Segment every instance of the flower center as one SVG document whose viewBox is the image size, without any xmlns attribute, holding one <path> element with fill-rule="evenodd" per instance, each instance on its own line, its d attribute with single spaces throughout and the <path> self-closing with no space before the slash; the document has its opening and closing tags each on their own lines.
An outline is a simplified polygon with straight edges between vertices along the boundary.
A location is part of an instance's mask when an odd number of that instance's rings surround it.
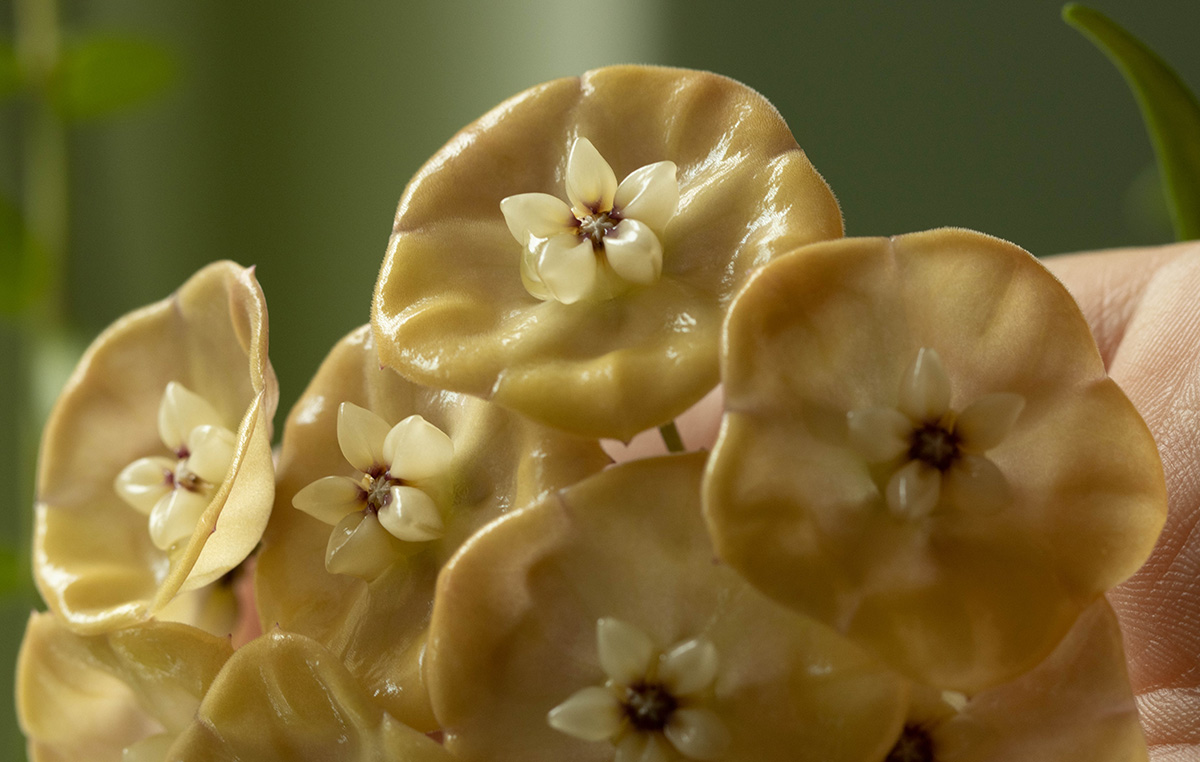
<svg viewBox="0 0 1200 762">
<path fill-rule="evenodd" d="M 925 729 L 917 725 L 906 725 L 900 737 L 883 762 L 935 762 L 933 741 Z"/>
<path fill-rule="evenodd" d="M 591 240 L 594 246 L 602 245 L 603 238 L 619 224 L 620 219 L 615 212 L 596 212 L 579 220 L 578 234 Z"/>
<path fill-rule="evenodd" d="M 678 706 L 678 702 L 666 689 L 662 684 L 639 682 L 627 687 L 623 705 L 625 713 L 631 724 L 637 730 L 647 732 L 658 732 L 663 730 L 671 716 Z"/>
<path fill-rule="evenodd" d="M 372 513 L 377 513 L 391 502 L 391 488 L 403 485 L 403 481 L 392 477 L 388 471 L 384 470 L 381 472 L 372 472 L 365 475 L 363 481 L 363 488 L 366 494 L 366 510 Z"/>
<path fill-rule="evenodd" d="M 909 460 L 919 460 L 940 471 L 947 471 L 959 457 L 959 437 L 937 423 L 927 423 L 913 430 L 908 454 Z"/>
</svg>

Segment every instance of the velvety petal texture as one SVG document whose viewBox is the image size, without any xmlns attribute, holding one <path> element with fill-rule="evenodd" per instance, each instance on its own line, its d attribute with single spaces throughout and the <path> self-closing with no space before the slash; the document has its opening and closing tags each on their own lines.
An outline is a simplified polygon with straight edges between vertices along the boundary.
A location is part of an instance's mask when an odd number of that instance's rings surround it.
<svg viewBox="0 0 1200 762">
<path fill-rule="evenodd" d="M 552 430 L 478 398 L 416 386 L 380 365 L 369 325 L 350 333 L 333 349 L 288 417 L 280 453 L 277 503 L 258 558 L 256 585 L 263 629 L 278 627 L 314 638 L 341 658 L 372 697 L 392 716 L 423 731 L 436 730 L 420 670 L 437 572 L 465 539 L 490 520 L 602 469 L 609 461 L 597 442 Z M 374 438 L 354 451 L 381 450 L 373 456 L 420 475 L 449 469 L 435 481 L 394 488 L 386 506 L 376 514 L 351 505 L 350 480 L 362 478 L 339 445 L 339 409 L 361 409 L 384 421 Z M 344 519 L 334 528 L 331 501 L 349 506 Z M 332 533 L 339 548 L 326 568 Z M 430 532 L 434 520 L 442 522 L 439 532 Z M 347 481 L 325 482 L 329 476 Z"/>
<path fill-rule="evenodd" d="M 378 760 L 399 760 L 405 762 L 450 762 L 450 757 L 439 743 L 395 720 L 376 704 L 334 655 L 311 639 L 275 630 L 238 649 L 212 685 L 196 713 L 195 720 L 174 742 L 165 758 L 174 762 L 209 762 L 213 760 L 253 760 L 257 762 L 374 762 Z"/>
<path fill-rule="evenodd" d="M 29 757 L 34 762 L 116 762 L 140 758 L 127 751 L 164 747 L 189 725 L 206 691 L 232 652 L 228 639 L 212 636 L 196 628 L 178 623 L 148 622 L 103 635 L 81 636 L 73 633 L 51 614 L 32 614 L 17 664 L 17 698 L 19 721 L 28 741 Z M 160 751 L 154 760 L 165 760 Z"/>
<path fill-rule="evenodd" d="M 101 335 L 86 352 L 53 409 L 42 440 L 38 472 L 34 556 L 35 582 L 50 608 L 78 633 L 94 633 L 129 625 L 162 610 L 177 593 L 206 586 L 239 564 L 257 545 L 273 504 L 274 478 L 271 456 L 271 424 L 279 392 L 267 355 L 267 315 L 265 301 L 252 269 L 221 261 L 202 269 L 168 299 L 124 316 Z M 149 517 L 141 508 L 150 501 L 144 472 L 125 471 L 142 458 L 176 457 L 168 448 L 190 444 L 199 448 L 195 465 L 208 476 L 221 476 L 198 505 L 155 503 Z M 151 520 L 168 550 L 160 550 L 151 539 Z M 120 496 L 141 490 L 135 507 Z M 208 426 L 215 423 L 233 433 L 233 440 Z"/>
<path fill-rule="evenodd" d="M 901 727 L 907 695 L 895 674 L 829 630 L 766 599 L 725 565 L 717 563 L 700 513 L 699 489 L 705 455 L 693 454 L 621 464 L 492 523 L 473 537 L 445 568 L 440 579 L 426 657 L 426 674 L 447 749 L 458 759 L 599 762 L 682 758 L 753 762 L 806 759 L 881 761 Z M 603 693 L 615 686 L 638 688 L 642 678 L 659 681 L 677 704 L 658 732 L 633 731 L 627 707 L 617 715 Z"/>
<path fill-rule="evenodd" d="M 383 362 L 417 382 L 488 398 L 549 424 L 585 434 L 625 439 L 679 415 L 717 384 L 717 343 L 724 311 L 737 288 L 755 268 L 797 245 L 841 236 L 842 224 L 836 201 L 770 103 L 747 87 L 715 74 L 657 67 L 618 66 L 546 83 L 508 100 L 455 137 L 418 172 L 405 191 L 376 290 L 372 318 Z M 614 238 L 619 251 L 611 267 L 575 235 L 550 235 L 534 256 L 526 246 L 530 235 L 555 231 L 563 209 L 546 200 L 522 198 L 531 192 L 554 196 L 586 216 L 594 205 L 628 204 L 636 221 Z M 675 174 L 679 199 L 673 214 L 669 177 Z M 506 219 L 522 219 L 513 231 Z"/>
<path fill-rule="evenodd" d="M 883 239 L 846 240 L 808 246 L 763 268 L 741 294 L 730 313 L 722 359 L 727 412 L 706 480 L 705 509 L 720 556 L 767 594 L 836 627 L 918 681 L 972 694 L 1029 669 L 1046 657 L 1079 615 L 1101 593 L 1132 573 L 1149 555 L 1165 517 L 1165 489 L 1155 443 L 1134 408 L 1108 377 L 1083 317 L 1066 291 L 1032 256 L 1012 244 L 969 231 L 947 229 Z M 943 471 L 906 455 L 882 464 L 862 455 L 861 434 L 872 430 L 885 439 L 894 425 L 870 410 L 892 407 L 941 427 L 965 409 L 967 435 Z M 968 452 L 971 438 L 992 446 L 984 457 Z M 895 447 L 878 441 L 880 453 Z"/>
</svg>

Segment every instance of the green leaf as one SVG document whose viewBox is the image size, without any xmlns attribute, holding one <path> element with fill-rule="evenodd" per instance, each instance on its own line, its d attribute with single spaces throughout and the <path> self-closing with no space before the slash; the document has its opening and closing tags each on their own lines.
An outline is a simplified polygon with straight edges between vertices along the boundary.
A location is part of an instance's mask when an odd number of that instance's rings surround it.
<svg viewBox="0 0 1200 762">
<path fill-rule="evenodd" d="M 93 37 L 82 40 L 66 49 L 55 75 L 52 88 L 52 98 L 61 115 L 68 120 L 86 120 L 106 117 L 145 103 L 162 94 L 174 80 L 176 71 L 175 60 L 170 51 L 156 43 L 143 39 L 120 37 Z"/>
<path fill-rule="evenodd" d="M 1113 61 L 1131 87 L 1141 109 L 1158 160 L 1177 240 L 1200 239 L 1200 104 L 1175 72 L 1158 56 L 1135 37 L 1100 12 L 1072 2 L 1063 8 L 1063 20 L 1085 35 Z"/>
<path fill-rule="evenodd" d="M 14 549 L 4 546 L 0 546 L 0 596 L 5 596 L 24 591 L 26 583 L 25 577 L 20 556 Z"/>
<path fill-rule="evenodd" d="M 6 41 L 0 41 L 0 102 L 4 101 L 19 91 L 22 84 L 20 68 L 14 47 Z"/>
<path fill-rule="evenodd" d="M 18 209 L 8 200 L 0 195 L 0 315 L 17 315 L 39 298 L 45 288 L 48 274 L 46 254 L 27 228 Z"/>
</svg>

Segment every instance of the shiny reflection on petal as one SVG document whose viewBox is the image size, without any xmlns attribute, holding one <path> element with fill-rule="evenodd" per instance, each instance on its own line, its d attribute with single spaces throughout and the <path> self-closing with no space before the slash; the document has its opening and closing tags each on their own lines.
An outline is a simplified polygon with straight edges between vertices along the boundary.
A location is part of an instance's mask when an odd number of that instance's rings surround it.
<svg viewBox="0 0 1200 762">
<path fill-rule="evenodd" d="M 409 481 L 417 481 L 441 475 L 449 469 L 454 453 L 453 445 L 448 435 L 419 415 L 412 415 L 397 423 L 388 433 L 384 442 L 383 454 L 386 462 L 390 464 L 390 472 L 393 477 Z"/>
<path fill-rule="evenodd" d="M 888 506 L 892 513 L 898 517 L 916 519 L 928 516 L 936 507 L 939 501 L 942 477 L 941 472 L 920 461 L 914 460 L 909 462 L 894 473 L 888 483 L 886 492 Z"/>
<path fill-rule="evenodd" d="M 530 236 L 545 238 L 564 233 L 572 233 L 576 220 L 569 206 L 559 198 L 545 193 L 525 193 L 507 197 L 500 202 L 500 208 L 510 231 L 516 240 L 524 246 L 528 243 Z"/>
<path fill-rule="evenodd" d="M 372 513 L 351 513 L 342 519 L 334 529 L 327 543 L 325 565 L 329 573 L 350 575 L 369 581 L 377 578 L 396 558 L 387 532 Z"/>
<path fill-rule="evenodd" d="M 611 679 L 622 685 L 629 685 L 644 677 L 649 669 L 655 650 L 655 645 L 648 635 L 636 626 L 614 618 L 606 617 L 597 621 L 597 638 L 599 659 L 602 668 Z"/>
<path fill-rule="evenodd" d="M 385 466 L 387 462 L 383 450 L 383 445 L 391 427 L 387 422 L 375 413 L 350 402 L 342 402 L 339 408 L 337 424 L 337 433 L 339 445 L 344 457 L 358 471 L 366 473 L 376 468 Z"/>
<path fill-rule="evenodd" d="M 164 443 L 173 450 L 179 450 L 184 444 L 191 431 L 198 426 L 209 425 L 223 425 L 220 416 L 208 401 L 177 382 L 173 381 L 167 384 L 158 412 L 158 425 L 160 437 Z"/>
<path fill-rule="evenodd" d="M 635 219 L 625 219 L 618 224 L 604 240 L 604 249 L 609 265 L 624 280 L 641 285 L 649 285 L 655 283 L 661 275 L 663 258 L 663 250 L 658 238 L 648 225 Z"/>
<path fill-rule="evenodd" d="M 167 550 L 172 546 L 192 535 L 200 518 L 209 501 L 207 497 L 197 492 L 182 488 L 176 488 L 160 500 L 151 511 L 149 526 L 150 537 L 155 546 L 162 550 Z"/>
<path fill-rule="evenodd" d="M 565 304 L 572 304 L 594 292 L 598 275 L 598 265 L 592 241 L 582 240 L 573 235 L 561 235 L 550 238 L 538 245 L 534 262 L 535 274 L 553 298 Z"/>
<path fill-rule="evenodd" d="M 669 161 L 662 161 L 639 168 L 626 177 L 617 188 L 614 199 L 614 206 L 624 219 L 635 219 L 645 224 L 660 234 L 677 210 L 680 196 L 676 165 Z"/>
<path fill-rule="evenodd" d="M 699 639 L 691 639 L 678 644 L 661 657 L 659 667 L 659 678 L 674 696 L 687 696 L 707 689 L 715 680 L 718 667 L 718 655 L 715 647 L 710 641 Z"/>
<path fill-rule="evenodd" d="M 406 486 L 397 486 L 390 490 L 391 500 L 378 512 L 379 521 L 388 532 L 398 539 L 413 542 L 422 542 L 440 538 L 444 532 L 444 524 L 436 504 L 431 497 L 418 488 Z"/>
<path fill-rule="evenodd" d="M 938 353 L 931 348 L 921 348 L 906 372 L 901 384 L 899 403 L 899 409 L 915 422 L 929 422 L 939 420 L 949 409 L 951 393 L 950 381 Z"/>
<path fill-rule="evenodd" d="M 337 525 L 348 513 L 362 510 L 366 501 L 366 494 L 359 482 L 349 477 L 341 476 L 327 476 L 310 483 L 295 494 L 292 501 L 294 507 L 331 526 Z"/>
<path fill-rule="evenodd" d="M 608 163 L 587 138 L 577 138 L 573 144 L 568 157 L 566 173 L 566 190 L 574 215 L 581 219 L 595 212 L 606 212 L 612 209 L 617 186 L 616 176 Z"/>
<path fill-rule="evenodd" d="M 716 760 L 723 756 L 729 746 L 731 740 L 728 730 L 718 716 L 710 710 L 702 708 L 680 708 L 672 714 L 664 730 L 664 735 L 681 754 L 690 759 L 699 760 Z"/>
<path fill-rule="evenodd" d="M 187 469 L 211 484 L 220 484 L 225 478 L 234 457 L 236 446 L 236 438 L 233 432 L 223 427 L 217 426 L 205 425 L 194 428 L 187 438 L 187 446 L 190 454 L 187 460 Z"/>
<path fill-rule="evenodd" d="M 114 487 L 118 495 L 127 503 L 145 515 L 149 515 L 157 502 L 171 490 L 169 479 L 173 476 L 175 461 L 165 457 L 148 457 L 138 459 L 123 469 L 115 480 Z"/>
<path fill-rule="evenodd" d="M 550 726 L 562 732 L 585 741 L 602 741 L 615 735 L 621 729 L 622 715 L 622 706 L 612 691 L 602 687 L 592 686 L 576 692 L 548 713 L 547 720 Z"/>
</svg>

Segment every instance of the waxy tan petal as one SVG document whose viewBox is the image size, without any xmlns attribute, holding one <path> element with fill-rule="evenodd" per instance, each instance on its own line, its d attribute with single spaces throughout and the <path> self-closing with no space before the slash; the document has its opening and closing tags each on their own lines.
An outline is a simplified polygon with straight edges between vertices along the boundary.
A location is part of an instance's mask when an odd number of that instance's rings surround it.
<svg viewBox="0 0 1200 762">
<path fill-rule="evenodd" d="M 420 670 L 437 571 L 463 541 L 490 519 L 597 471 L 609 462 L 595 442 L 548 430 L 482 400 L 417 386 L 380 367 L 368 325 L 345 337 L 332 351 L 289 416 L 280 448 L 278 501 L 258 558 L 256 588 L 263 629 L 278 626 L 313 638 L 330 648 L 389 714 L 423 731 L 436 730 Z M 384 570 L 370 582 L 326 570 L 325 559 L 332 528 L 292 507 L 293 497 L 319 478 L 330 476 L 356 478 L 357 472 L 344 458 L 337 441 L 337 409 L 345 401 L 370 410 L 392 424 L 417 414 L 449 436 L 455 453 L 449 473 L 424 485 L 442 513 L 445 534 L 439 539 L 416 543 L 396 540 L 371 517 L 391 548 Z"/>
<path fill-rule="evenodd" d="M 983 396 L 969 404 L 956 418 L 954 432 L 959 437 L 961 446 L 964 451 L 972 453 L 983 453 L 1000 444 L 1011 430 L 1024 406 L 1024 397 L 1015 394 L 1001 392 Z"/>
<path fill-rule="evenodd" d="M 166 495 L 156 504 L 149 517 L 149 532 L 152 542 L 161 550 L 168 550 L 178 543 L 191 537 L 195 527 L 208 505 L 208 496 L 178 487 Z"/>
<path fill-rule="evenodd" d="M 339 409 L 337 427 L 337 437 L 343 455 L 349 464 L 358 472 L 366 473 L 380 467 L 386 467 L 390 460 L 385 452 L 384 445 L 391 426 L 378 415 L 353 403 L 343 402 Z"/>
<path fill-rule="evenodd" d="M 1163 481 L 1154 441 L 1128 401 L 1108 378 L 1084 320 L 1066 291 L 1035 259 L 1013 245 L 969 231 L 941 230 L 884 239 L 848 240 L 810 246 L 763 269 L 739 297 L 730 315 L 723 364 L 727 413 L 706 481 L 705 506 L 720 555 L 768 595 L 829 623 L 921 681 L 971 694 L 1027 670 L 1046 656 L 1089 602 L 1137 568 L 1153 546 L 1165 512 Z M 1011 431 L 987 456 L 1013 489 L 1011 505 L 998 512 L 940 510 L 922 522 L 897 521 L 884 507 L 888 468 L 869 467 L 851 447 L 842 424 L 846 412 L 889 404 L 918 349 L 936 348 L 951 380 L 951 408 L 999 391 L 1020 394 L 1026 402 Z"/>
<path fill-rule="evenodd" d="M 976 455 L 965 455 L 943 475 L 942 488 L 945 503 L 950 509 L 968 514 L 995 514 L 1012 505 L 1013 491 L 1007 479 L 997 466 L 985 457 Z"/>
<path fill-rule="evenodd" d="M 277 385 L 267 358 L 266 304 L 252 271 L 224 261 L 202 269 L 168 299 L 125 316 L 104 332 L 84 355 L 51 413 L 42 441 L 37 482 L 34 570 L 39 590 L 51 609 L 78 633 L 96 633 L 142 621 L 166 605 L 179 591 L 195 589 L 214 581 L 240 563 L 257 545 L 273 501 L 274 481 L 270 447 L 271 422 L 277 399 Z M 159 406 L 171 381 L 202 397 L 220 418 L 220 424 L 236 433 L 235 456 L 223 481 L 217 485 L 189 537 L 166 553 L 151 541 L 147 517 L 121 499 L 113 485 L 119 473 L 139 458 L 171 455 L 159 435 Z"/>
<path fill-rule="evenodd" d="M 961 762 L 1022 762 L 1035 759 L 1062 762 L 1146 762 L 1147 750 L 1127 673 L 1120 629 L 1108 603 L 1101 598 L 1086 610 L 1052 654 L 1030 672 L 971 698 L 961 712 L 936 725 L 931 733 L 939 758 Z"/>
<path fill-rule="evenodd" d="M 680 198 L 677 168 L 673 162 L 661 161 L 634 170 L 618 185 L 613 204 L 624 219 L 635 219 L 648 226 L 657 233 L 662 233 L 677 210 Z"/>
<path fill-rule="evenodd" d="M 616 735 L 622 729 L 623 711 L 621 705 L 613 691 L 607 688 L 596 686 L 589 686 L 571 695 L 566 701 L 550 710 L 547 716 L 548 725 L 556 730 L 586 741 L 599 741 L 608 739 Z"/>
<path fill-rule="evenodd" d="M 452 762 L 440 744 L 398 721 L 381 708 L 332 653 L 306 637 L 274 630 L 237 650 L 212 684 L 193 721 L 172 745 L 167 759 L 183 762 L 208 762 L 212 760 L 253 760 L 257 762 L 373 762 L 377 760 L 402 760 L 406 762 Z"/>
<path fill-rule="evenodd" d="M 686 758 L 697 760 L 718 760 L 724 756 L 730 744 L 730 735 L 721 719 L 709 710 L 701 708 L 684 708 L 675 711 L 663 733 L 674 747 Z"/>
<path fill-rule="evenodd" d="M 713 563 L 713 551 L 699 512 L 698 492 L 705 455 L 697 454 L 624 463 L 488 525 L 465 545 L 441 574 L 426 659 L 426 674 L 448 751 L 462 760 L 522 759 L 531 762 L 609 762 L 615 757 L 612 743 L 581 741 L 553 729 L 546 714 L 585 687 L 603 685 L 608 677 L 596 649 L 596 621 L 611 617 L 643 631 L 661 650 L 697 636 L 712 643 L 720 663 L 709 694 L 687 697 L 686 706 L 711 710 L 730 734 L 727 762 L 795 761 L 797 748 L 813 759 L 879 762 L 904 718 L 905 693 L 889 671 L 824 628 L 766 600 L 725 565 Z M 647 741 L 624 738 L 618 744 L 618 759 L 644 759 Z M 665 758 L 676 758 L 666 743 Z"/>
<path fill-rule="evenodd" d="M 348 476 L 325 476 L 307 485 L 295 494 L 292 501 L 294 507 L 331 526 L 338 524 L 350 513 L 361 511 L 366 505 L 366 496 L 358 480 Z"/>
<path fill-rule="evenodd" d="M 450 469 L 454 453 L 453 444 L 446 434 L 419 416 L 415 415 L 405 418 L 390 429 L 384 444 L 384 456 L 390 465 L 390 474 L 406 481 L 421 481 L 440 476 Z"/>
<path fill-rule="evenodd" d="M 190 455 L 187 460 L 187 469 L 210 484 L 219 485 L 224 479 L 236 453 L 236 434 L 221 426 L 205 425 L 193 429 L 186 440 Z"/>
<path fill-rule="evenodd" d="M 935 469 L 917 460 L 912 460 L 894 472 L 888 481 L 886 491 L 887 507 L 895 516 L 911 520 L 918 520 L 929 516 L 937 506 L 941 495 L 942 474 Z"/>
<path fill-rule="evenodd" d="M 513 237 L 523 245 L 527 245 L 531 236 L 544 239 L 557 235 L 573 232 L 577 222 L 569 206 L 557 197 L 546 193 L 522 193 L 503 199 L 500 204 L 501 211 Z"/>
<path fill-rule="evenodd" d="M 874 407 L 865 409 L 848 411 L 847 416 L 849 440 L 852 447 L 869 463 L 885 462 L 897 458 L 909 450 L 913 431 L 913 425 L 910 419 L 893 407 Z"/>
<path fill-rule="evenodd" d="M 841 216 L 832 194 L 798 146 L 776 110 L 762 96 L 735 82 L 710 73 L 621 65 L 547 83 L 512 98 L 460 133 L 419 171 L 404 193 L 374 299 L 371 317 L 385 363 L 414 381 L 495 400 L 536 419 L 580 433 L 624 439 L 676 417 L 711 390 L 718 382 L 717 351 L 724 308 L 753 269 L 800 244 L 841 236 Z M 612 298 L 566 305 L 530 295 L 542 292 L 498 205 L 505 198 L 533 191 L 563 197 L 567 153 L 576 137 L 588 138 L 620 177 L 665 160 L 677 165 L 679 208 L 659 238 L 663 251 L 662 275 L 653 285 L 614 289 Z"/>
<path fill-rule="evenodd" d="M 655 645 L 648 635 L 636 626 L 612 617 L 603 617 L 597 621 L 596 634 L 598 660 L 608 678 L 621 685 L 628 686 L 645 677 L 655 655 Z"/>
<path fill-rule="evenodd" d="M 604 251 L 609 265 L 616 274 L 625 281 L 641 285 L 652 285 L 661 276 L 663 252 L 659 239 L 647 224 L 635 219 L 627 219 L 620 222 L 604 240 Z"/>
<path fill-rule="evenodd" d="M 123 762 L 123 750 L 157 735 L 175 736 L 190 723 L 203 695 L 232 651 L 227 638 L 213 636 L 190 626 L 174 623 L 148 622 L 104 635 L 80 636 L 69 631 L 63 623 L 50 614 L 31 614 L 17 664 L 17 707 L 21 726 L 27 738 L 33 760 L 94 760 L 98 762 Z"/>
<path fill-rule="evenodd" d="M 408 486 L 397 486 L 390 490 L 390 502 L 378 512 L 380 524 L 397 539 L 412 542 L 424 542 L 441 537 L 444 533 L 444 523 L 436 503 L 424 490 Z"/>
<path fill-rule="evenodd" d="M 913 362 L 905 372 L 901 383 L 898 408 L 914 422 L 937 422 L 949 409 L 951 394 L 950 380 L 939 355 L 935 349 L 920 347 L 917 352 Z"/>
<path fill-rule="evenodd" d="M 658 676 L 674 695 L 687 696 L 700 692 L 710 687 L 717 674 L 719 662 L 717 650 L 709 640 L 691 639 L 678 645 L 662 656 L 659 665 Z"/>
<path fill-rule="evenodd" d="M 355 512 L 346 515 L 335 525 L 329 535 L 325 553 L 325 568 L 332 574 L 356 577 L 369 582 L 375 580 L 394 563 L 399 549 L 395 540 L 382 526 L 375 514 Z"/>
<path fill-rule="evenodd" d="M 171 458 L 157 456 L 141 458 L 130 464 L 119 473 L 114 485 L 119 496 L 132 506 L 148 516 L 158 501 L 168 493 L 171 488 L 167 480 L 172 477 L 177 461 Z"/>
<path fill-rule="evenodd" d="M 173 450 L 179 449 L 186 441 L 191 432 L 197 427 L 208 425 L 223 425 L 224 419 L 206 399 L 175 381 L 171 381 L 167 385 L 159 407 L 158 418 L 159 435 L 163 443 Z"/>
<path fill-rule="evenodd" d="M 554 299 L 566 306 L 592 296 L 596 290 L 599 277 L 599 264 L 591 241 L 572 235 L 557 235 L 539 244 L 535 249 L 534 269 L 540 282 Z"/>
</svg>

